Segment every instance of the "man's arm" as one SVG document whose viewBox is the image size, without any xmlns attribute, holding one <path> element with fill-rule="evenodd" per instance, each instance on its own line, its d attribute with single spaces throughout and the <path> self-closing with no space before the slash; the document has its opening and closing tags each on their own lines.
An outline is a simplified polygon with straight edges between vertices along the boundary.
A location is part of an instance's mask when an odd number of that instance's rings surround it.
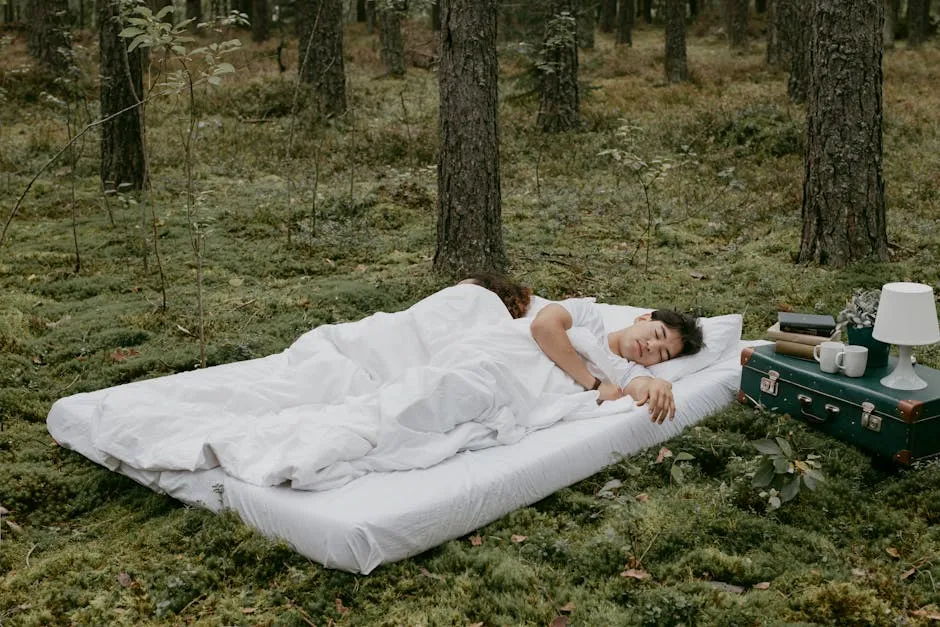
<svg viewBox="0 0 940 627">
<path fill-rule="evenodd" d="M 625 393 L 631 396 L 636 402 L 638 406 L 648 404 L 652 421 L 662 424 L 667 417 L 673 421 L 676 410 L 671 383 L 663 379 L 643 376 L 633 378 L 624 389 Z"/>
<path fill-rule="evenodd" d="M 530 325 L 531 334 L 542 351 L 560 368 L 586 389 L 592 388 L 595 378 L 569 340 L 567 333 L 573 323 L 570 313 L 559 304 L 549 304 L 541 310 Z M 599 388 L 600 400 L 614 400 L 623 396 L 623 392 L 615 383 L 603 382 Z"/>
</svg>

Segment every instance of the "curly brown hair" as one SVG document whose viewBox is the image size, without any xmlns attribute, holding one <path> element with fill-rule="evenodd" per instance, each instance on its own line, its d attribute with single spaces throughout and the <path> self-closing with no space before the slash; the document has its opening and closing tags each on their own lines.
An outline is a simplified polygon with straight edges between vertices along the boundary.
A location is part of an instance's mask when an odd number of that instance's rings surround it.
<svg viewBox="0 0 940 627">
<path fill-rule="evenodd" d="M 493 272 L 472 273 L 462 283 L 471 283 L 482 286 L 498 295 L 510 313 L 513 318 L 520 318 L 524 316 L 529 306 L 532 294 L 532 289 L 515 282 L 504 275 Z"/>
</svg>

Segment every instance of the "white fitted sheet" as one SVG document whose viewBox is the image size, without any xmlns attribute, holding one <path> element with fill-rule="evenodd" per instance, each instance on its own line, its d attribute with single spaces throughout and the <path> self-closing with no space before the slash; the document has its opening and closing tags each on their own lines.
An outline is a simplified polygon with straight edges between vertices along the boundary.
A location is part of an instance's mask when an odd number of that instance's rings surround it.
<svg viewBox="0 0 940 627">
<path fill-rule="evenodd" d="M 187 503 L 218 511 L 224 508 L 236 511 L 243 521 L 269 537 L 283 539 L 304 555 L 328 567 L 367 574 L 383 563 L 403 559 L 475 530 L 517 508 L 526 506 L 593 474 L 618 459 L 671 438 L 732 401 L 739 384 L 741 369 L 737 350 L 731 348 L 720 361 L 675 383 L 674 390 L 678 410 L 676 420 L 659 426 L 650 422 L 646 408 L 634 408 L 629 398 L 622 401 L 626 411 L 594 419 L 563 423 L 532 433 L 516 444 L 464 452 L 431 468 L 401 472 L 372 473 L 334 490 L 315 492 L 251 485 L 228 476 L 218 468 L 194 472 L 143 472 L 104 455 L 91 444 L 90 425 L 93 408 L 107 390 L 78 394 L 56 401 L 47 419 L 48 429 L 57 442 L 152 489 Z M 263 373 L 274 356 L 215 367 L 241 370 L 240 374 Z M 178 374 L 182 383 L 199 372 Z M 740 342 L 741 347 L 755 342 Z"/>
</svg>

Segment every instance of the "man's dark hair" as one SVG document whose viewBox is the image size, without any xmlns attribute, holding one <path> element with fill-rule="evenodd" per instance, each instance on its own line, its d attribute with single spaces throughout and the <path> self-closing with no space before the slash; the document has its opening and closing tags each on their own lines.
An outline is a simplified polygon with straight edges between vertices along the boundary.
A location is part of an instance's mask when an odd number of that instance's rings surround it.
<svg viewBox="0 0 940 627">
<path fill-rule="evenodd" d="M 679 355 L 690 355 L 698 353 L 704 346 L 703 331 L 695 316 L 684 314 L 671 310 L 662 309 L 653 311 L 651 315 L 652 320 L 660 321 L 668 327 L 677 330 L 682 341 L 682 349 Z"/>
</svg>

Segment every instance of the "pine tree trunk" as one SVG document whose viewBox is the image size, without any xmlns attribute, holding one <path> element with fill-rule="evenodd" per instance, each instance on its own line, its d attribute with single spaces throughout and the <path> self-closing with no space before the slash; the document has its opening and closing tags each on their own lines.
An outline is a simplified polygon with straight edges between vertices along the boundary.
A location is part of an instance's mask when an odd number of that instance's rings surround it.
<svg viewBox="0 0 940 627">
<path fill-rule="evenodd" d="M 270 32 L 270 24 L 268 4 L 267 0 L 253 0 L 253 19 L 251 24 L 252 40 L 256 42 L 262 42 L 268 39 Z"/>
<path fill-rule="evenodd" d="M 578 44 L 579 48 L 590 50 L 595 48 L 595 36 L 597 0 L 579 0 L 579 8 L 577 16 Z"/>
<path fill-rule="evenodd" d="M 29 0 L 27 11 L 29 15 L 27 22 L 27 49 L 31 56 L 37 59 L 44 70 L 57 74 L 65 74 L 70 63 L 71 51 L 71 35 L 68 25 L 68 5 L 66 0 Z"/>
<path fill-rule="evenodd" d="M 441 0 L 432 0 L 431 4 L 430 21 L 431 28 L 433 32 L 440 32 L 441 28 L 441 8 L 440 4 Z"/>
<path fill-rule="evenodd" d="M 895 31 L 898 18 L 900 0 L 885 0 L 885 19 L 883 33 L 883 43 L 885 49 L 893 49 L 895 46 Z"/>
<path fill-rule="evenodd" d="M 761 14 L 765 13 L 767 11 L 769 0 L 755 0 L 755 9 L 756 13 Z"/>
<path fill-rule="evenodd" d="M 672 83 L 687 81 L 689 77 L 687 65 L 685 32 L 686 4 L 685 0 L 665 0 L 665 7 L 666 24 L 665 33 L 665 73 L 667 82 Z"/>
<path fill-rule="evenodd" d="M 811 68 L 810 41 L 810 32 L 812 25 L 813 0 L 792 0 L 787 15 L 787 25 L 786 30 L 790 43 L 790 73 L 788 78 L 787 89 L 788 96 L 793 103 L 805 103 L 809 88 Z"/>
<path fill-rule="evenodd" d="M 601 12 L 599 28 L 603 33 L 610 33 L 614 31 L 617 15 L 617 0 L 601 0 Z"/>
<path fill-rule="evenodd" d="M 403 11 L 398 0 L 379 0 L 376 8 L 377 12 L 376 18 L 380 41 L 381 57 L 388 73 L 392 76 L 401 77 L 405 75 L 404 54 L 404 42 L 401 25 Z"/>
<path fill-rule="evenodd" d="M 345 73 L 343 58 L 343 0 L 307 0 L 297 4 L 297 14 L 299 38 L 299 53 L 300 61 L 298 71 L 302 82 L 312 87 L 320 114 L 328 116 L 342 115 L 346 110 Z"/>
<path fill-rule="evenodd" d="M 201 22 L 203 17 L 202 12 L 202 5 L 201 0 L 185 0 L 185 13 L 186 19 L 194 19 L 195 21 L 191 28 L 195 28 L 195 22 Z M 99 0 L 98 1 L 104 2 L 108 0 Z"/>
<path fill-rule="evenodd" d="M 814 0 L 811 41 L 811 77 L 808 97 L 807 136 L 802 212 L 803 229 L 799 260 L 841 267 L 850 262 L 866 258 L 888 260 L 882 163 L 882 54 L 883 0 Z"/>
<path fill-rule="evenodd" d="M 647 24 L 651 24 L 653 20 L 652 17 L 652 0 L 642 0 L 642 6 L 644 21 Z"/>
<path fill-rule="evenodd" d="M 365 6 L 366 14 L 366 29 L 368 34 L 373 34 L 376 26 L 376 0 L 366 0 Z"/>
<path fill-rule="evenodd" d="M 632 47 L 632 32 L 635 22 L 635 17 L 636 11 L 635 0 L 620 0 L 618 10 L 618 23 L 616 44 Z"/>
<path fill-rule="evenodd" d="M 769 67 L 778 70 L 789 68 L 789 55 L 787 34 L 785 30 L 787 23 L 786 14 L 789 8 L 789 0 L 768 0 L 766 8 L 767 18 L 767 29 L 766 62 Z"/>
<path fill-rule="evenodd" d="M 360 23 L 364 23 L 367 21 L 366 0 L 356 0 L 356 21 Z"/>
<path fill-rule="evenodd" d="M 908 26 L 908 39 L 907 44 L 908 48 L 918 48 L 928 39 L 930 23 L 929 19 L 930 15 L 930 0 L 908 0 L 907 20 Z"/>
<path fill-rule="evenodd" d="M 578 128 L 580 124 L 580 101 L 578 81 L 578 54 L 576 42 L 576 25 L 574 17 L 575 0 L 551 0 L 550 5 L 551 10 L 547 17 L 541 56 L 541 96 L 538 120 L 538 127 L 545 132 L 561 132 Z"/>
<path fill-rule="evenodd" d="M 107 118 L 121 111 L 127 111 L 101 124 L 101 152 L 100 175 L 104 190 L 142 190 L 146 181 L 143 136 L 142 111 L 138 104 L 143 97 L 142 58 L 140 47 L 128 54 L 126 39 L 118 35 L 124 29 L 120 19 L 118 0 L 99 0 L 99 33 L 100 105 L 102 118 Z"/>
<path fill-rule="evenodd" d="M 437 245 L 433 263 L 435 271 L 446 276 L 462 278 L 473 272 L 504 270 L 506 265 L 501 218 L 498 112 L 498 67 L 496 50 L 497 0 L 441 0 L 442 22 L 439 74 L 440 108 L 439 120 L 440 140 L 438 167 L 438 200 Z"/>
<path fill-rule="evenodd" d="M 747 46 L 748 14 L 748 0 L 724 0 L 725 20 L 725 26 L 729 45 L 732 50 L 739 51 L 744 50 Z"/>
</svg>

